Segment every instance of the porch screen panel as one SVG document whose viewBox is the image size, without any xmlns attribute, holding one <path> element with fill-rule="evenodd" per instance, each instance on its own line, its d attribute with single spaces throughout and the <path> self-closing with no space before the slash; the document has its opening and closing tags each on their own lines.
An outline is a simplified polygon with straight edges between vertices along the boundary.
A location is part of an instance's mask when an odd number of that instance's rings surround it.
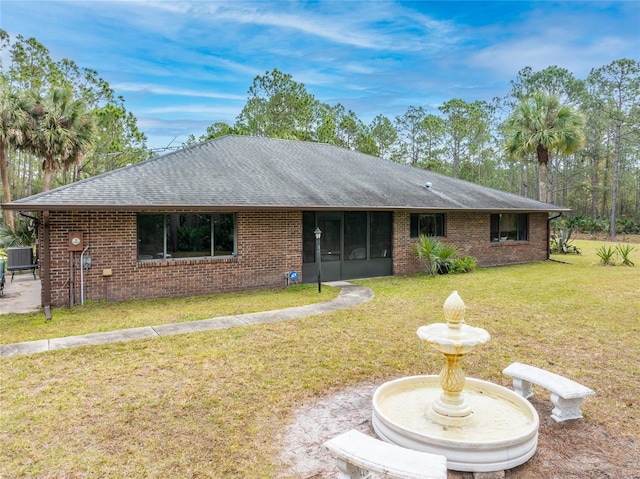
<svg viewBox="0 0 640 479">
<path fill-rule="evenodd" d="M 303 214 L 303 263 L 315 263 L 316 250 L 315 249 L 315 236 L 314 232 L 316 227 L 316 212 L 306 211 Z"/>
<path fill-rule="evenodd" d="M 392 238 L 392 212 L 370 212 L 370 258 L 391 258 Z"/>
<path fill-rule="evenodd" d="M 367 212 L 345 212 L 344 217 L 344 242 L 345 260 L 351 261 L 358 260 L 367 260 Z"/>
</svg>

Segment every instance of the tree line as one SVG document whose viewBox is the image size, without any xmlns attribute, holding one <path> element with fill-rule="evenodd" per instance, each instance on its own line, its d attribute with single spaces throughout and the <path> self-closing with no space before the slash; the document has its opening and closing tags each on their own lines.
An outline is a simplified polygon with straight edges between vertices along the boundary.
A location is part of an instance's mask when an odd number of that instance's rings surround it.
<svg viewBox="0 0 640 479">
<path fill-rule="evenodd" d="M 556 65 L 537 72 L 529 67 L 520 70 L 504 97 L 468 102 L 456 97 L 433 109 L 422 106 L 408 106 L 407 111 L 393 119 L 379 114 L 368 124 L 341 104 L 331 105 L 320 101 L 301 83 L 295 81 L 291 75 L 275 69 L 255 78 L 247 93 L 247 101 L 233 124 L 215 122 L 199 137 L 191 135 L 184 146 L 230 134 L 250 135 L 328 143 L 570 208 L 575 216 L 601 220 L 613 239 L 621 219 L 631 226 L 640 224 L 640 65 L 637 60 L 621 59 L 594 69 L 583 79 Z M 9 51 L 10 66 L 1 68 L 0 141 L 0 167 L 4 202 L 146 159 L 154 153 L 146 147 L 146 137 L 137 128 L 135 116 L 126 110 L 123 97 L 119 97 L 95 71 L 77 66 L 72 60 L 52 61 L 47 49 L 35 40 L 18 37 L 12 43 L 5 32 L 0 31 L 0 49 Z M 5 223 L 11 223 L 5 211 Z"/>
<path fill-rule="evenodd" d="M 19 35 L 12 41 L 6 31 L 0 29 L 0 58 L 9 58 L 8 66 L 0 62 L 0 172 L 3 203 L 27 196 L 146 159 L 150 156 L 146 143 L 146 136 L 138 129 L 136 117 L 125 108 L 124 101 L 95 70 L 80 67 L 70 59 L 54 61 L 46 47 L 33 38 L 25 38 Z M 28 221 L 16 226 L 14 214 L 4 210 L 2 227 L 7 233 L 15 232 L 17 226 L 25 226 Z"/>
<path fill-rule="evenodd" d="M 623 218 L 623 232 L 640 233 L 640 66 L 637 60 L 621 59 L 601 67 L 593 68 L 586 79 L 579 79 L 566 69 L 554 65 L 538 72 L 529 67 L 523 68 L 511 82 L 511 89 L 504 97 L 470 102 L 457 98 L 447 101 L 433 111 L 421 106 L 409 106 L 405 113 L 394 118 L 378 115 L 368 125 L 341 104 L 331 106 L 318 100 L 290 75 L 275 69 L 255 78 L 248 92 L 248 101 L 232 125 L 221 122 L 213 123 L 201 137 L 189 137 L 187 145 L 232 133 L 329 143 L 540 200 L 572 208 L 574 216 L 602 220 L 590 223 L 608 231 L 613 240 Z"/>
</svg>

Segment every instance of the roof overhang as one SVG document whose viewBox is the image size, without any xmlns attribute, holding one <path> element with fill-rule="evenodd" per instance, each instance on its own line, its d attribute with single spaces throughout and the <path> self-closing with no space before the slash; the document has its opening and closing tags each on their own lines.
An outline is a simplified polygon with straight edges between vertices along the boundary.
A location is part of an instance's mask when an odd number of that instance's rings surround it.
<svg viewBox="0 0 640 479">
<path fill-rule="evenodd" d="M 472 209 L 458 208 L 453 209 L 433 208 L 421 206 L 417 207 L 412 207 L 404 205 L 386 206 L 353 206 L 341 205 L 337 206 L 315 205 L 186 205 L 97 205 L 75 204 L 31 204 L 9 203 L 1 206 L 5 210 L 36 212 L 44 211 L 59 212 L 164 212 L 178 211 L 199 212 L 277 211 L 402 211 L 419 212 L 423 211 L 438 212 L 476 212 L 495 213 L 499 212 L 544 213 L 555 213 L 570 212 L 571 208 L 558 207 L 550 204 L 548 210 L 538 209 L 506 208 L 476 208 Z"/>
</svg>

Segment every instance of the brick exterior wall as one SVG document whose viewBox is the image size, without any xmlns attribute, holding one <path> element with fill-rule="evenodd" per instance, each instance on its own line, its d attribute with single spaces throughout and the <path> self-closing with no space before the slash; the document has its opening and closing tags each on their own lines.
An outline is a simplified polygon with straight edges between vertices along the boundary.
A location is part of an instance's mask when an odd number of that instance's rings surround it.
<svg viewBox="0 0 640 479">
<path fill-rule="evenodd" d="M 136 225 L 136 213 L 113 213 L 51 212 L 50 217 L 50 248 L 51 306 L 69 306 L 73 288 L 75 305 L 80 303 L 80 252 L 70 253 L 68 249 L 68 232 L 77 231 L 83 233 L 84 246 L 90 246 L 85 255 L 91 257 L 92 263 L 91 269 L 84 269 L 84 301 L 146 299 L 176 296 L 187 296 L 284 286 L 285 272 L 293 270 L 302 271 L 302 212 L 245 212 L 236 214 L 237 256 L 208 258 L 147 261 L 137 262 Z M 72 288 L 70 263 L 76 263 Z M 111 269 L 112 276 L 103 276 L 104 269 Z"/>
<path fill-rule="evenodd" d="M 237 256 L 231 257 L 147 261 L 137 262 L 136 213 L 51 212 L 49 217 L 50 251 L 51 305 L 57 307 L 70 305 L 72 296 L 74 304 L 80 304 L 80 252 L 68 252 L 69 232 L 83 232 L 84 245 L 90 247 L 84 255 L 91 257 L 92 267 L 83 271 L 84 301 L 148 299 L 176 296 L 188 296 L 284 286 L 286 271 L 302 271 L 302 212 L 257 212 L 241 212 L 236 214 Z M 475 256 L 481 266 L 541 261 L 547 259 L 547 213 L 530 214 L 529 242 L 490 243 L 490 213 L 447 213 L 446 218 L 446 236 L 443 241 L 457 246 L 461 254 Z M 425 269 L 412 252 L 415 239 L 410 238 L 410 217 L 408 212 L 395 212 L 393 222 L 393 274 L 411 274 Z M 106 269 L 111 269 L 111 276 L 102 275 Z M 43 236 L 41 227 L 39 240 L 42 245 Z M 71 263 L 75 264 L 72 280 Z"/>
<path fill-rule="evenodd" d="M 490 243 L 490 213 L 470 212 L 452 212 L 445 215 L 445 236 L 441 238 L 442 242 L 456 246 L 461 256 L 475 256 L 479 266 L 491 266 L 534 262 L 546 260 L 548 248 L 547 213 L 529 213 L 529 241 Z M 394 217 L 394 274 L 413 274 L 424 270 L 424 266 L 415 256 L 413 252 L 413 245 L 418 242 L 416 238 L 410 238 L 410 212 L 395 212 Z"/>
</svg>

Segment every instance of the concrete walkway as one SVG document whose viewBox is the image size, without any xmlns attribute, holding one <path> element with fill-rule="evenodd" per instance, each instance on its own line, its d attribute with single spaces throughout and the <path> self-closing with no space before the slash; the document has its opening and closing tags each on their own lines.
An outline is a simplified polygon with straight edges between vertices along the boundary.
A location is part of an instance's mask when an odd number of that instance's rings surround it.
<svg viewBox="0 0 640 479">
<path fill-rule="evenodd" d="M 305 306 L 293 307 L 287 309 L 220 317 L 196 321 L 151 326 L 84 335 L 0 345 L 0 358 L 16 355 L 37 353 L 46 351 L 117 342 L 196 332 L 291 319 L 320 314 L 358 305 L 373 298 L 373 291 L 368 288 L 342 281 L 322 283 L 328 286 L 342 288 L 339 296 L 333 300 Z"/>
</svg>

